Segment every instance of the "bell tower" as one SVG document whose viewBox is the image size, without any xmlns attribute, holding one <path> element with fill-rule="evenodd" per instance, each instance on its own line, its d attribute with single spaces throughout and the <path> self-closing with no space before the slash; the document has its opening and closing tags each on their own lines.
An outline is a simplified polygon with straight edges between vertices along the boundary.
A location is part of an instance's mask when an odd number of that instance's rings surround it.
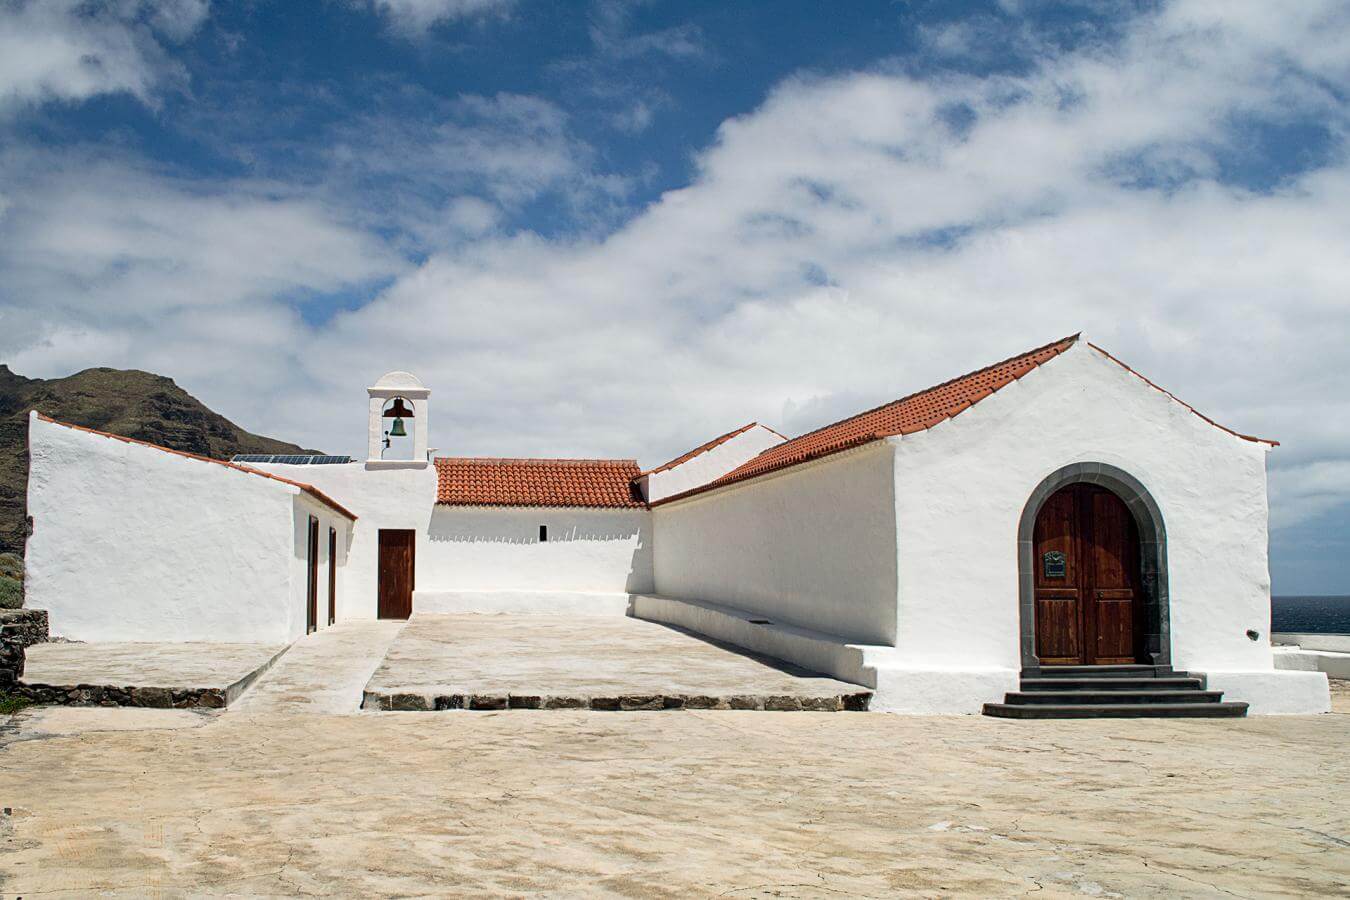
<svg viewBox="0 0 1350 900">
<path fill-rule="evenodd" d="M 368 449 L 367 469 L 423 468 L 428 467 L 428 400 L 430 392 L 417 377 L 408 372 L 396 371 L 385 374 L 369 388 Z"/>
</svg>

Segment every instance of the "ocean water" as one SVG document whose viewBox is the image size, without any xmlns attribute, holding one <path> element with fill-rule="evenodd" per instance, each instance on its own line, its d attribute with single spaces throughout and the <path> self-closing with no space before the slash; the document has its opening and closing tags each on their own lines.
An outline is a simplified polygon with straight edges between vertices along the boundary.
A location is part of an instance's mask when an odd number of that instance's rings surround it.
<svg viewBox="0 0 1350 900">
<path fill-rule="evenodd" d="M 1277 596 L 1272 598 L 1272 632 L 1278 632 L 1350 634 L 1350 596 Z"/>
</svg>

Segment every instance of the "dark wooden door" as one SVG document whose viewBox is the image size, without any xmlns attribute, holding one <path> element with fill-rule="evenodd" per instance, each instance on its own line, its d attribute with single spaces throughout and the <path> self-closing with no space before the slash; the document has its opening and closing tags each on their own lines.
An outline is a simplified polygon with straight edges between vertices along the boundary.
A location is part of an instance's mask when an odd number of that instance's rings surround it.
<svg viewBox="0 0 1350 900">
<path fill-rule="evenodd" d="M 328 625 L 335 625 L 336 572 L 337 560 L 337 533 L 335 529 L 330 527 L 329 534 L 328 565 Z"/>
<path fill-rule="evenodd" d="M 1109 490 L 1088 484 L 1073 484 L 1048 497 L 1037 517 L 1034 536 L 1036 651 L 1043 665 L 1135 663 L 1140 629 L 1139 539 L 1134 519 L 1121 499 Z"/>
<path fill-rule="evenodd" d="M 412 593 L 414 589 L 415 555 L 415 532 L 411 530 L 380 529 L 379 535 L 378 618 L 397 619 L 407 619 L 412 613 Z"/>
<path fill-rule="evenodd" d="M 306 633 L 317 631 L 317 608 L 319 537 L 319 524 L 317 518 L 310 516 L 308 522 L 307 557 L 307 593 L 306 616 Z"/>
</svg>

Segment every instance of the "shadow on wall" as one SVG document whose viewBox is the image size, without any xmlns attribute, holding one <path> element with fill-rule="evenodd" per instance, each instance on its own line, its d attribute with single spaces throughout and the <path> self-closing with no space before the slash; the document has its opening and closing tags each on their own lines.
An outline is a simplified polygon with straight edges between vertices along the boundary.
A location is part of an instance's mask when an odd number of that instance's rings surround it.
<svg viewBox="0 0 1350 900">
<path fill-rule="evenodd" d="M 447 516 L 433 515 L 428 531 L 429 540 L 439 542 L 533 544 L 587 541 L 626 541 L 637 538 L 640 547 L 645 547 L 646 537 L 639 525 L 609 523 L 603 526 L 576 522 L 560 523 L 541 520 L 523 524 L 519 521 L 493 521 L 484 517 L 474 517 L 471 521 Z M 547 540 L 540 540 L 539 524 L 547 525 Z"/>
<path fill-rule="evenodd" d="M 436 508 L 426 529 L 429 542 L 440 544 L 519 546 L 510 558 L 495 557 L 503 569 L 503 588 L 517 587 L 512 582 L 519 579 L 519 571 L 512 578 L 508 571 L 531 567 L 528 560 L 535 559 L 558 577 L 558 589 L 577 589 L 564 587 L 564 583 L 581 576 L 589 584 L 606 585 L 605 590 L 641 593 L 653 590 L 653 565 L 649 519 L 632 515 L 568 515 L 552 509 L 493 510 Z M 546 539 L 540 535 L 541 525 L 547 529 Z M 550 552 L 549 545 L 558 545 Z"/>
</svg>

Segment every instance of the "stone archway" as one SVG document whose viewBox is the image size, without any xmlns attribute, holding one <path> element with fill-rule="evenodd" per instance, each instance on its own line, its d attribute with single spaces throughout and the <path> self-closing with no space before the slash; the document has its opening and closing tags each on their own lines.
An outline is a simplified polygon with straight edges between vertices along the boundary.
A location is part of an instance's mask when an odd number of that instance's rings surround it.
<svg viewBox="0 0 1350 900">
<path fill-rule="evenodd" d="M 1045 501 L 1059 489 L 1074 483 L 1094 484 L 1111 490 L 1126 504 L 1138 527 L 1143 598 L 1144 633 L 1142 658 L 1156 667 L 1170 667 L 1170 625 L 1165 524 L 1158 505 L 1141 482 L 1125 471 L 1107 463 L 1085 462 L 1067 465 L 1048 476 L 1033 491 L 1022 512 L 1018 534 L 1018 565 L 1020 648 L 1023 671 L 1037 673 L 1042 666 L 1036 653 L 1034 556 L 1033 537 L 1037 517 Z"/>
</svg>

